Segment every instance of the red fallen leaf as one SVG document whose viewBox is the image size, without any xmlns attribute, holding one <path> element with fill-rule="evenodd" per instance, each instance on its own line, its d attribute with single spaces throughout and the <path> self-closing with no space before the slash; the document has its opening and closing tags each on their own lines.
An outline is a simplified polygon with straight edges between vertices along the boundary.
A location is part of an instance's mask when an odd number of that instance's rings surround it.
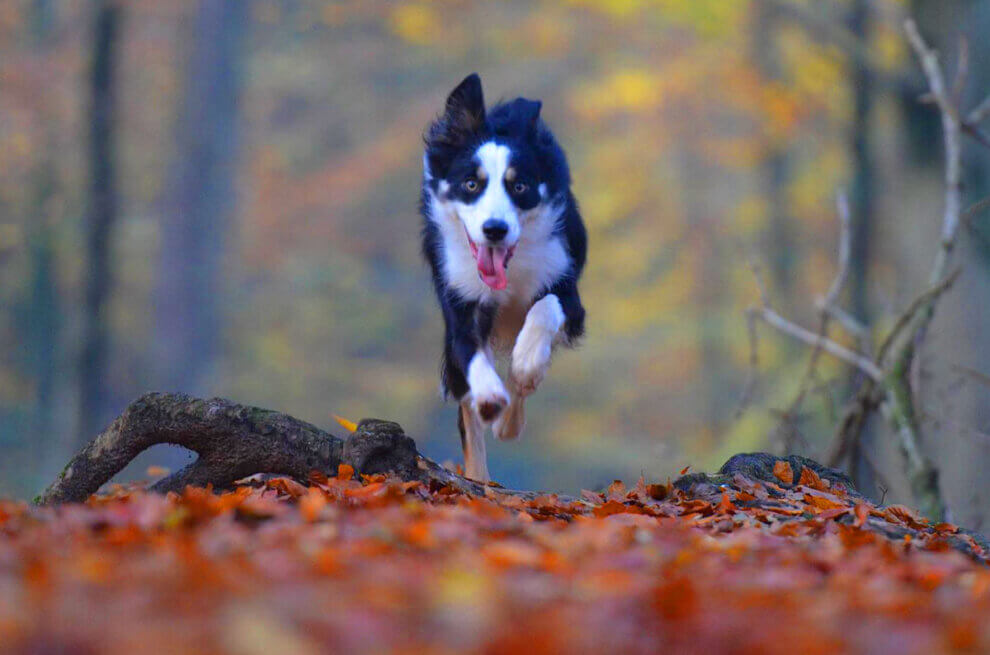
<svg viewBox="0 0 990 655">
<path fill-rule="evenodd" d="M 649 497 L 655 500 L 664 500 L 669 494 L 670 490 L 669 485 L 657 484 L 646 485 L 646 492 Z"/>
<path fill-rule="evenodd" d="M 337 478 L 342 481 L 348 481 L 352 479 L 354 475 L 354 468 L 347 464 L 341 463 L 338 468 Z"/>
<path fill-rule="evenodd" d="M 266 484 L 267 487 L 285 494 L 293 498 L 298 498 L 305 495 L 309 489 L 294 480 L 286 477 L 279 477 L 268 480 Z"/>
<path fill-rule="evenodd" d="M 853 525 L 858 528 L 864 525 L 870 513 L 870 507 L 864 503 L 858 503 L 855 508 L 855 513 L 856 519 Z"/>
<path fill-rule="evenodd" d="M 804 509 L 776 506 L 767 506 L 763 509 L 767 511 L 788 516 L 799 516 L 805 513 Z"/>
<path fill-rule="evenodd" d="M 689 471 L 690 467 L 690 464 L 689 466 L 686 466 L 680 471 L 680 475 L 684 475 Z"/>
<path fill-rule="evenodd" d="M 325 486 L 329 484 L 329 479 L 327 475 L 322 471 L 314 470 L 310 472 L 308 479 L 309 479 L 310 483 Z"/>
<path fill-rule="evenodd" d="M 823 481 L 817 473 L 805 465 L 802 469 L 799 481 L 799 484 L 821 491 L 825 491 L 827 488 Z"/>
<path fill-rule="evenodd" d="M 700 603 L 695 586 L 689 578 L 680 576 L 658 586 L 653 592 L 653 604 L 655 611 L 668 621 L 681 621 L 691 617 L 698 612 Z"/>
<path fill-rule="evenodd" d="M 777 460 L 774 465 L 773 472 L 774 476 L 783 483 L 787 485 L 793 484 L 793 471 L 789 462 L 782 460 Z"/>
<path fill-rule="evenodd" d="M 581 492 L 581 497 L 586 500 L 593 503 L 597 503 L 603 500 L 602 494 L 588 490 L 582 489 Z"/>
<path fill-rule="evenodd" d="M 376 483 L 372 483 L 365 486 L 354 489 L 345 489 L 344 494 L 347 498 L 364 499 L 371 498 L 384 493 L 387 491 L 386 483 L 378 482 Z"/>
<path fill-rule="evenodd" d="M 723 492 L 721 498 L 720 502 L 717 508 L 717 512 L 721 514 L 727 514 L 735 511 L 736 509 L 731 500 L 727 492 Z"/>
<path fill-rule="evenodd" d="M 601 518 L 613 515 L 614 514 L 625 513 L 640 508 L 635 508 L 614 500 L 609 500 L 604 504 L 594 508 L 592 512 L 595 517 Z"/>
<path fill-rule="evenodd" d="M 892 518 L 894 522 L 901 523 L 916 529 L 927 527 L 929 521 L 919 516 L 911 509 L 902 505 L 892 505 L 887 507 L 885 513 L 888 518 Z"/>
<path fill-rule="evenodd" d="M 482 548 L 482 556 L 491 564 L 499 568 L 505 568 L 521 566 L 534 568 L 540 566 L 544 560 L 542 550 L 536 546 L 522 540 L 502 540 L 488 544 Z"/>
<path fill-rule="evenodd" d="M 816 515 L 816 518 L 820 520 L 833 520 L 851 511 L 851 508 L 847 507 L 838 507 L 836 508 L 826 510 Z"/>
<path fill-rule="evenodd" d="M 958 533 L 959 527 L 953 524 L 944 522 L 942 523 L 936 524 L 933 528 L 937 533 L 942 534 L 954 534 Z"/>
<path fill-rule="evenodd" d="M 742 491 L 737 493 L 736 500 L 742 502 L 752 502 L 757 500 L 756 496 L 746 491 Z"/>
<path fill-rule="evenodd" d="M 625 499 L 626 493 L 626 488 L 624 484 L 621 480 L 614 480 L 609 486 L 606 491 L 606 498 L 620 501 Z"/>
<path fill-rule="evenodd" d="M 876 543 L 878 539 L 883 539 L 874 532 L 868 530 L 841 524 L 832 524 L 837 525 L 840 538 L 845 548 L 850 549 L 855 549 L 867 545 Z"/>
<path fill-rule="evenodd" d="M 844 503 L 840 501 L 831 499 L 823 495 L 805 493 L 803 497 L 805 502 L 809 505 L 818 509 L 827 510 L 838 508 L 846 509 L 848 506 Z"/>
<path fill-rule="evenodd" d="M 683 515 L 695 513 L 705 516 L 711 515 L 715 509 L 712 503 L 699 499 L 693 499 L 678 503 L 678 505 L 682 510 Z"/>
<path fill-rule="evenodd" d="M 299 498 L 299 509 L 300 513 L 307 522 L 313 522 L 319 517 L 323 509 L 328 503 L 326 496 L 318 487 L 310 487 L 305 495 Z"/>
<path fill-rule="evenodd" d="M 401 532 L 407 543 L 416 547 L 428 549 L 436 546 L 437 541 L 430 523 L 428 520 L 418 520 L 407 525 Z"/>
</svg>

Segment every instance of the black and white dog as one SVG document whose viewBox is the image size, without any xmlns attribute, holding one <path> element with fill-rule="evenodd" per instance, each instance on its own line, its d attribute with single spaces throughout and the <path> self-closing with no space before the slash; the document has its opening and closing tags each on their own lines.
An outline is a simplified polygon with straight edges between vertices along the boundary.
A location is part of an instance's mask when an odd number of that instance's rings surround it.
<svg viewBox="0 0 990 655">
<path fill-rule="evenodd" d="M 484 438 L 485 426 L 492 423 L 497 438 L 516 439 L 524 425 L 523 399 L 534 391 L 547 373 L 554 344 L 572 345 L 583 332 L 584 316 L 577 285 L 586 257 L 586 232 L 570 189 L 570 177 L 565 155 L 540 117 L 541 102 L 521 98 L 498 105 L 486 112 L 479 75 L 469 75 L 450 93 L 443 113 L 426 131 L 421 209 L 424 219 L 423 252 L 430 265 L 446 328 L 441 384 L 445 395 L 459 400 L 459 425 L 467 476 L 484 482 L 489 479 Z M 495 354 L 511 354 L 507 389 L 494 368 Z"/>
</svg>

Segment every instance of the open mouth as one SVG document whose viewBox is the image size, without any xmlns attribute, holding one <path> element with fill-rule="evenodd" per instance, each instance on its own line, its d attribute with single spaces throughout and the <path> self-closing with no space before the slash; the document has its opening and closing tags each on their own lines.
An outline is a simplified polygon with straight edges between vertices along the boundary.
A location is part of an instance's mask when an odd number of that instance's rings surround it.
<svg viewBox="0 0 990 655">
<path fill-rule="evenodd" d="M 484 283 L 494 290 L 501 290 L 507 288 L 507 277 L 506 273 L 509 262 L 513 255 L 515 247 L 478 245 L 467 235 L 472 254 L 476 261 L 479 276 Z"/>
</svg>

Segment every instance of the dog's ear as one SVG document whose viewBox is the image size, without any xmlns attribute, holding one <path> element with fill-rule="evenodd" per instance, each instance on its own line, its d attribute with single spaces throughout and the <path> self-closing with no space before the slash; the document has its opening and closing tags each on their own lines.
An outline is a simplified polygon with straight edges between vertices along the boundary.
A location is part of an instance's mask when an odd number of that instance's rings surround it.
<svg viewBox="0 0 990 655">
<path fill-rule="evenodd" d="M 432 123 L 424 136 L 427 149 L 427 164 L 431 175 L 444 176 L 444 164 L 456 150 L 469 142 L 485 130 L 486 115 L 481 80 L 477 73 L 471 73 L 448 96 L 443 114 Z"/>
<path fill-rule="evenodd" d="M 445 118 L 455 122 L 461 122 L 464 127 L 480 128 L 485 120 L 485 113 L 484 100 L 480 76 L 476 73 L 471 73 L 449 95 L 446 102 Z"/>
<path fill-rule="evenodd" d="M 515 102 L 518 107 L 520 122 L 529 130 L 535 129 L 540 116 L 540 112 L 542 107 L 542 102 L 538 100 L 531 100 L 523 98 L 518 98 Z"/>
<path fill-rule="evenodd" d="M 542 106 L 540 101 L 519 97 L 514 100 L 503 105 L 496 118 L 493 119 L 495 133 L 504 136 L 521 136 L 533 133 L 537 127 Z"/>
</svg>

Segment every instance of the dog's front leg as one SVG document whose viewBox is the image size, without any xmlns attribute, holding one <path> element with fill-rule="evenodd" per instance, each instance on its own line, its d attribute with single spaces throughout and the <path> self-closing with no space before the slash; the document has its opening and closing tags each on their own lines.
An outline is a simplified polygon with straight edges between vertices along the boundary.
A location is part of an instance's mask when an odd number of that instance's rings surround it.
<svg viewBox="0 0 990 655">
<path fill-rule="evenodd" d="M 545 376 L 549 368 L 553 346 L 565 321 L 565 316 L 558 297 L 554 294 L 548 294 L 533 305 L 528 312 L 523 326 L 517 338 L 512 352 L 511 375 L 514 385 L 514 391 L 523 398 L 534 392 Z"/>
</svg>

